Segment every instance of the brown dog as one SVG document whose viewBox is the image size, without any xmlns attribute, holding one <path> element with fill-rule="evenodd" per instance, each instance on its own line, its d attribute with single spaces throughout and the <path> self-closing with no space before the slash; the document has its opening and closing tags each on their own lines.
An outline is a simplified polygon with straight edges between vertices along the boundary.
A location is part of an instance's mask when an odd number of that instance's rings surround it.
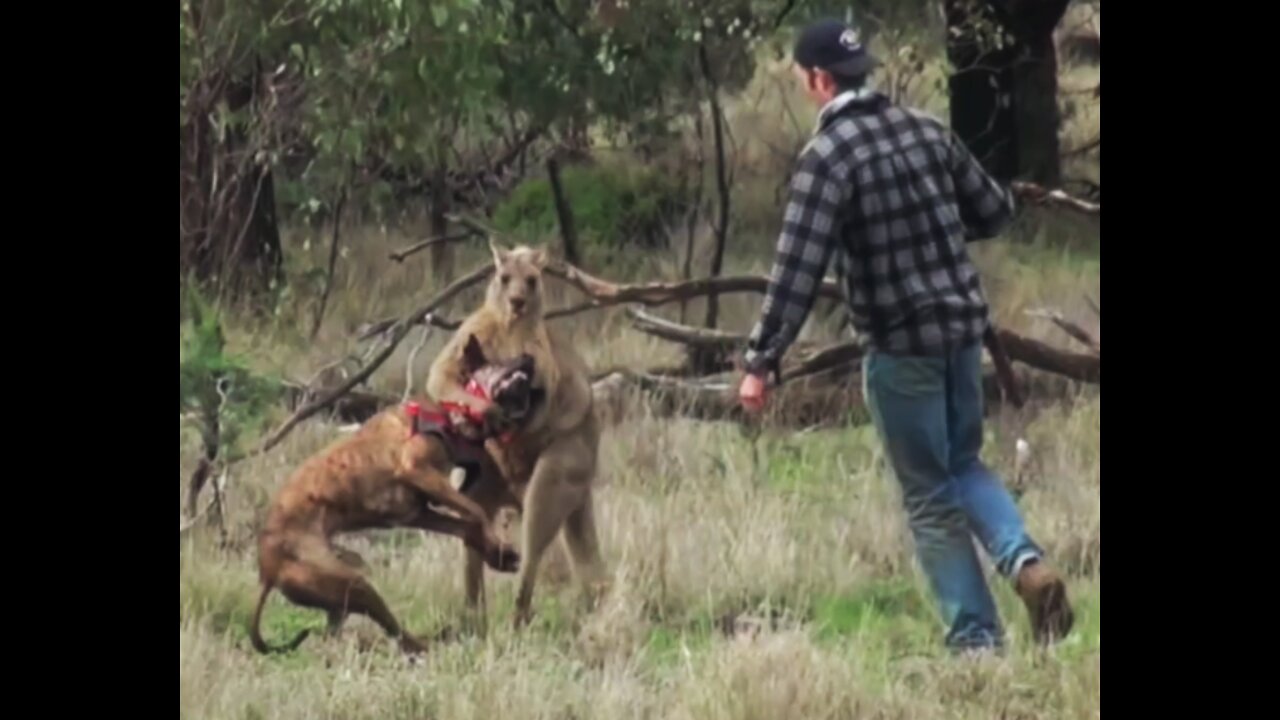
<svg viewBox="0 0 1280 720">
<path fill-rule="evenodd" d="M 337 632 L 348 613 L 364 614 L 376 622 L 409 653 L 425 652 L 424 643 L 406 633 L 360 570 L 363 564 L 354 553 L 336 546 L 331 539 L 338 534 L 376 528 L 410 527 L 457 536 L 495 570 L 514 573 L 520 560 L 514 549 L 498 540 L 491 527 L 492 513 L 503 504 L 521 506 L 483 446 L 485 439 L 528 415 L 538 397 L 531 386 L 534 359 L 527 355 L 502 365 L 488 364 L 478 343 L 473 340 L 467 347 L 465 370 L 493 402 L 482 425 L 446 417 L 447 409 L 432 403 L 421 402 L 435 420 L 424 427 L 405 405 L 387 409 L 367 421 L 354 435 L 340 440 L 304 462 L 278 492 L 259 538 L 260 594 L 249 632 L 253 647 L 261 653 L 289 651 L 297 647 L 309 634 L 305 629 L 283 647 L 271 648 L 260 637 L 260 619 L 268 595 L 276 587 L 294 604 L 327 611 L 330 632 Z M 454 488 L 449 477 L 458 468 L 469 471 L 460 491 Z M 435 511 L 427 503 L 439 504 L 460 514 L 460 518 Z"/>
</svg>

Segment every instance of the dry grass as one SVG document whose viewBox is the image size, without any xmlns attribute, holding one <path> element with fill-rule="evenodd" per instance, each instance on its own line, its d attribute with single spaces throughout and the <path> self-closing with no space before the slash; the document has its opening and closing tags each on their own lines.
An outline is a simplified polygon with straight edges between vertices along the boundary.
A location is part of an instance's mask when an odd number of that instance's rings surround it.
<svg viewBox="0 0 1280 720">
<path fill-rule="evenodd" d="M 758 453 L 731 427 L 642 420 L 612 429 L 604 440 L 600 511 L 606 557 L 617 581 L 614 595 L 594 612 L 581 606 L 574 585 L 552 571 L 540 589 L 535 626 L 523 636 L 509 630 L 514 579 L 490 573 L 490 632 L 437 646 L 423 666 L 407 666 L 372 623 L 357 617 L 338 639 L 311 638 L 294 656 L 261 659 L 248 647 L 243 630 L 256 594 L 250 523 L 288 468 L 335 431 L 312 425 L 234 479 L 232 550 L 216 551 L 199 535 L 185 547 L 181 575 L 181 716 L 186 717 L 487 717 L 528 718 L 595 717 L 785 718 L 842 717 L 1049 717 L 1090 717 L 1098 710 L 1100 674 L 1099 483 L 1098 398 L 1045 414 L 1025 429 L 1041 460 L 1021 500 L 1033 531 L 1069 570 L 1081 617 L 1078 633 L 1050 655 L 1029 646 L 1023 612 L 1003 582 L 993 578 L 1014 642 L 1007 658 L 961 662 L 941 654 L 936 616 L 915 574 L 893 484 L 876 466 L 875 441 L 865 428 L 761 439 Z M 412 630 L 429 636 L 462 620 L 461 547 L 452 541 L 404 533 L 377 533 L 348 542 L 370 562 L 373 580 Z M 293 608 L 276 598 L 267 607 L 265 633 L 277 639 L 303 626 L 323 627 L 321 614 Z M 755 638 L 722 636 L 718 619 L 741 615 L 776 620 Z M 989 455 L 1004 471 L 1010 437 L 997 436 Z"/>
<path fill-rule="evenodd" d="M 260 658 L 248 646 L 244 630 L 257 593 L 253 533 L 271 494 L 294 465 L 338 432 L 320 422 L 304 424 L 271 454 L 239 465 L 229 484 L 229 547 L 218 548 L 215 532 L 203 527 L 184 542 L 180 583 L 180 717 L 187 718 L 708 718 L 1097 718 L 1100 714 L 1100 400 L 1096 388 L 1065 404 L 1025 414 L 995 414 L 989 426 L 986 455 L 1016 489 L 1031 531 L 1068 575 L 1079 618 L 1074 636 L 1049 653 L 1031 647 L 1024 612 L 1005 582 L 991 578 L 1012 639 L 1005 657 L 961 660 L 945 656 L 933 603 L 915 568 L 893 480 L 880 467 L 877 441 L 867 427 L 748 439 L 731 426 L 639 418 L 609 431 L 603 441 L 599 511 L 605 557 L 615 577 L 614 594 L 596 610 L 583 607 L 558 553 L 549 558 L 535 602 L 536 623 L 525 633 L 512 632 L 513 577 L 489 573 L 489 630 L 438 645 L 419 666 L 406 663 L 370 621 L 354 617 L 336 639 L 314 636 L 291 656 Z M 303 379 L 337 355 L 357 351 L 352 332 L 363 321 L 406 312 L 434 290 L 425 255 L 397 265 L 386 254 L 418 238 L 422 228 L 350 230 L 329 317 L 315 343 L 301 336 L 312 311 L 310 300 L 289 302 L 274 323 L 231 323 L 229 341 L 264 369 Z M 1064 347 L 1071 343 L 1059 330 L 1023 311 L 1050 306 L 1097 332 L 1083 295 L 1100 296 L 1095 226 L 1032 219 L 1012 233 L 1026 243 L 986 242 L 974 250 L 999 322 Z M 405 531 L 354 536 L 346 542 L 370 563 L 372 579 L 409 629 L 425 636 L 459 625 L 463 617 L 461 545 Z M 774 98 L 731 107 L 740 150 L 731 271 L 765 271 L 779 210 L 774 152 L 750 137 L 781 144 L 794 140 L 795 128 Z M 680 358 L 676 349 L 628 331 L 619 311 L 605 311 L 565 322 L 565 329 L 596 367 L 620 364 L 649 366 Z M 321 614 L 293 608 L 276 595 L 267 608 L 264 632 L 274 642 L 301 627 L 323 628 Z M 328 232 L 287 238 L 293 274 L 323 266 Z M 676 276 L 677 258 L 664 255 L 600 273 L 614 277 Z M 748 329 L 759 299 L 739 296 L 722 302 L 722 328 Z M 375 388 L 399 394 L 404 383 L 409 342 L 372 379 Z M 1097 109 L 1084 109 L 1066 119 L 1064 146 L 1086 141 L 1097 133 Z M 1013 473 L 1013 446 L 1019 436 L 1031 442 L 1035 459 L 1024 472 Z M 444 336 L 438 332 L 418 356 L 417 384 Z M 725 617 L 762 628 L 755 636 L 721 632 Z M 482 248 L 462 247 L 457 267 L 465 269 L 486 259 Z M 188 438 L 182 445 L 181 478 L 190 473 L 196 449 Z M 1096 157 L 1074 160 L 1071 173 L 1097 175 Z M 752 88 L 767 96 L 779 68 L 769 68 Z M 831 323 L 814 319 L 805 334 L 830 337 Z M 572 294 L 553 289 L 552 307 L 572 301 Z M 1072 86 L 1089 83 L 1088 71 L 1073 71 Z M 813 114 L 805 109 L 797 120 L 806 129 Z"/>
</svg>

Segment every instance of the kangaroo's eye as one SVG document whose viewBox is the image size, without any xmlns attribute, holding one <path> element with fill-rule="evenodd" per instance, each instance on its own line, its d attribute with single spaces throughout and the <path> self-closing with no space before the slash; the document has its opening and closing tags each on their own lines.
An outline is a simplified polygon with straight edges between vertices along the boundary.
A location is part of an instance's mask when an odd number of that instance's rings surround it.
<svg viewBox="0 0 1280 720">
<path fill-rule="evenodd" d="M 536 289 L 537 285 L 537 278 L 533 277 L 529 277 L 527 280 L 527 285 L 530 290 Z"/>
<path fill-rule="evenodd" d="M 506 286 L 509 282 L 511 278 L 509 274 L 503 274 L 500 279 L 503 286 Z"/>
</svg>

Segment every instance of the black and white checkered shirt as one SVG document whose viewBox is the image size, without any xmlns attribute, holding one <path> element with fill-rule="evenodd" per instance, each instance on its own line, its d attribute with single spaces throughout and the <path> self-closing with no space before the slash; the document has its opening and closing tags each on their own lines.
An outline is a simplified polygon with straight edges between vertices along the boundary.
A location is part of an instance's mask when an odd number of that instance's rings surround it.
<svg viewBox="0 0 1280 720">
<path fill-rule="evenodd" d="M 816 134 L 801 155 L 790 184 L 790 193 L 761 319 L 750 336 L 743 362 L 750 373 L 775 369 L 806 320 L 832 257 L 852 314 L 854 328 L 871 349 L 892 354 L 935 355 L 981 338 L 987 324 L 987 306 L 977 273 L 966 251 L 966 242 L 995 236 L 1013 215 L 1013 196 L 983 170 L 962 143 L 939 121 L 920 112 L 892 105 L 883 95 L 866 91 L 837 97 L 821 113 Z"/>
</svg>

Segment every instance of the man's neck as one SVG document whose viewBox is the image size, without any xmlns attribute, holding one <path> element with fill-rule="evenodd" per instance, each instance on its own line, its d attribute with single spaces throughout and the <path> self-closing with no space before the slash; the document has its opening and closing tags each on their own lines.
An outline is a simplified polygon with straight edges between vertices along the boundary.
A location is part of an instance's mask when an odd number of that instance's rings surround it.
<svg viewBox="0 0 1280 720">
<path fill-rule="evenodd" d="M 872 96 L 874 92 L 870 87 L 865 86 L 857 89 L 842 91 L 831 98 L 819 111 L 815 127 L 815 132 L 822 127 L 827 118 L 843 109 L 850 103 Z"/>
</svg>

